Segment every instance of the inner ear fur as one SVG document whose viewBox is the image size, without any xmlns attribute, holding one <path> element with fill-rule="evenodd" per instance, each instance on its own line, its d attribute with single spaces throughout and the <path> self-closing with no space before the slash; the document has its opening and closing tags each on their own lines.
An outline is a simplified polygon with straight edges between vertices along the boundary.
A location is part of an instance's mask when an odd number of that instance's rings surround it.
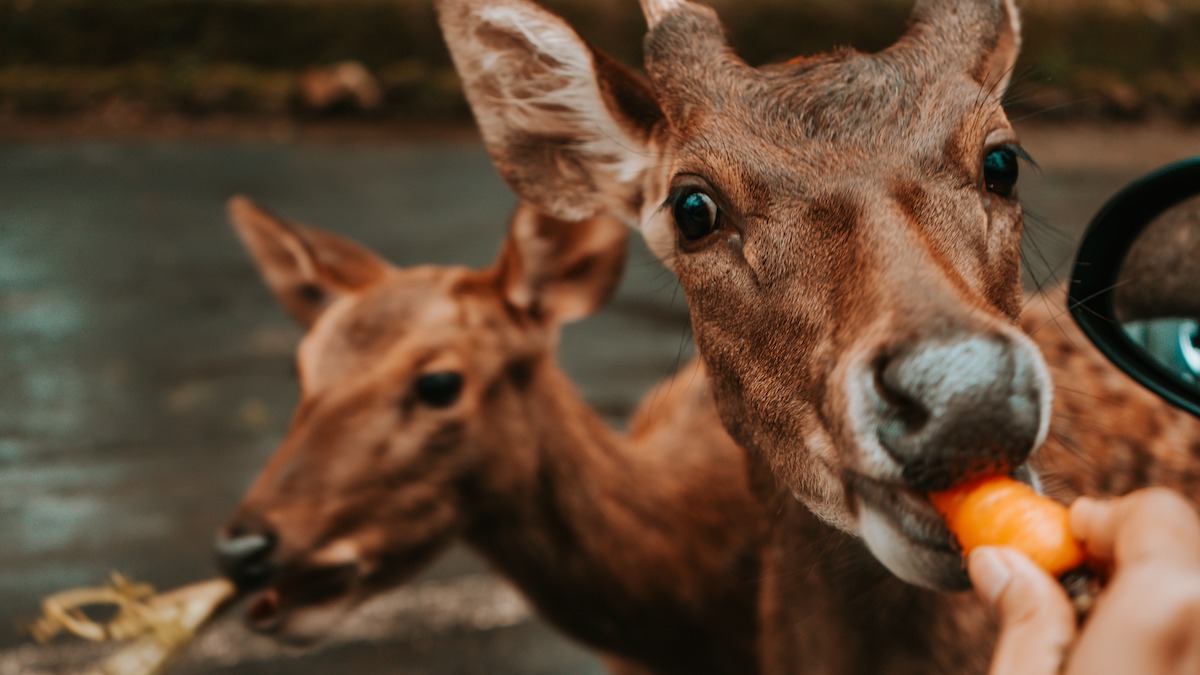
<svg viewBox="0 0 1200 675">
<path fill-rule="evenodd" d="M 288 222 L 267 211 L 246 197 L 236 196 L 228 201 L 229 217 L 235 231 L 251 254 L 266 284 L 290 315 L 303 326 L 310 326 L 325 308 L 340 296 L 362 290 L 378 282 L 387 270 L 387 264 L 365 248 L 349 240 L 329 233 Z"/>
<path fill-rule="evenodd" d="M 603 212 L 618 214 L 631 224 L 639 224 L 642 173 L 655 162 L 651 139 L 663 115 L 646 84 L 615 61 L 590 47 L 560 18 L 526 0 L 439 0 L 436 4 L 444 36 L 485 142 L 501 175 L 522 198 L 532 202 L 543 212 L 568 221 L 579 221 Z"/>
<path fill-rule="evenodd" d="M 543 213 L 528 203 L 522 203 L 513 216 L 497 269 L 502 292 L 511 307 L 541 321 L 559 324 L 588 316 L 611 300 L 619 285 L 626 261 L 628 229 L 618 219 L 602 215 L 576 222 L 566 222 Z"/>
</svg>

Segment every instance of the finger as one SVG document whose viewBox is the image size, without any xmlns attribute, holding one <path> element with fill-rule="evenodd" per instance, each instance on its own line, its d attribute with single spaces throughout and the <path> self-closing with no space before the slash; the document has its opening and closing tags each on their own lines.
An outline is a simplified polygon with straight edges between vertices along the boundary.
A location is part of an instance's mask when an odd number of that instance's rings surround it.
<svg viewBox="0 0 1200 675">
<path fill-rule="evenodd" d="M 1053 675 L 1058 673 L 1065 654 L 1075 635 L 1074 611 L 1066 595 L 1057 582 L 1023 555 L 1010 549 L 983 546 L 973 550 L 968 559 L 968 572 L 980 597 L 997 612 L 1001 622 L 1001 631 L 989 675 Z"/>
<path fill-rule="evenodd" d="M 1095 559 L 1114 562 L 1119 566 L 1151 559 L 1161 562 L 1175 562 L 1186 565 L 1200 565 L 1200 518 L 1192 506 L 1175 492 L 1161 488 L 1151 488 L 1132 493 L 1126 497 L 1102 502 L 1080 497 L 1070 508 L 1070 525 L 1072 533 L 1082 544 L 1089 555 Z"/>
<path fill-rule="evenodd" d="M 1200 674 L 1200 642 L 1197 631 L 1200 620 L 1200 579 L 1195 572 L 1140 566 L 1135 573 L 1123 576 L 1119 572 L 1100 597 L 1071 652 L 1070 675 L 1093 675 L 1098 673 Z"/>
</svg>

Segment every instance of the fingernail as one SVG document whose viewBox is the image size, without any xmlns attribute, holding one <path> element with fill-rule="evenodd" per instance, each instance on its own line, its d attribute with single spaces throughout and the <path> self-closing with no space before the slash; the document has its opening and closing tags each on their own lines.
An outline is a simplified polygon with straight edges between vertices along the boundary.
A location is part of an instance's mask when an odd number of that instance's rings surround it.
<svg viewBox="0 0 1200 675">
<path fill-rule="evenodd" d="M 1090 521 L 1099 508 L 1100 504 L 1095 500 L 1084 497 L 1079 497 L 1070 504 L 1068 516 L 1070 529 L 1077 536 L 1080 531 L 1084 529 L 1084 523 Z"/>
<path fill-rule="evenodd" d="M 969 556 L 968 567 L 971 579 L 978 593 L 990 604 L 994 605 L 1012 577 L 1013 571 L 1009 562 L 996 547 L 982 546 L 973 550 Z"/>
<path fill-rule="evenodd" d="M 1070 510 L 1079 512 L 1082 514 L 1087 514 L 1095 510 L 1097 503 L 1095 500 L 1085 497 L 1079 497 L 1072 502 L 1070 506 Z"/>
</svg>

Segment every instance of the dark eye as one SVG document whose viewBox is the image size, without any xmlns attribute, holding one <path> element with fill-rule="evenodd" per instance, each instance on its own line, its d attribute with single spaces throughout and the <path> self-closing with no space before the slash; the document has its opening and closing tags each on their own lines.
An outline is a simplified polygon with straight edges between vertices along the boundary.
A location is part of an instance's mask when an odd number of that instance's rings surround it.
<svg viewBox="0 0 1200 675">
<path fill-rule="evenodd" d="M 689 241 L 696 241 L 717 230 L 719 213 L 715 203 L 708 195 L 698 191 L 688 191 L 679 196 L 674 202 L 673 211 L 676 227 L 683 238 Z"/>
<path fill-rule="evenodd" d="M 1000 147 L 991 151 L 985 156 L 983 164 L 984 183 L 987 190 L 1002 197 L 1012 197 L 1019 174 L 1017 155 L 1010 147 Z"/>
<path fill-rule="evenodd" d="M 426 374 L 417 379 L 415 388 L 417 397 L 423 404 L 437 408 L 443 408 L 452 405 L 458 398 L 462 390 L 463 380 L 461 373 L 449 371 Z"/>
</svg>

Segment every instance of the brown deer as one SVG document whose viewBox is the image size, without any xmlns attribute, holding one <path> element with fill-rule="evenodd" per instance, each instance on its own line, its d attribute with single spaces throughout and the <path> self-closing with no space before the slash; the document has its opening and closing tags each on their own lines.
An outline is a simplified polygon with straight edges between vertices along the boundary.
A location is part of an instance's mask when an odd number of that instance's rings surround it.
<svg viewBox="0 0 1200 675">
<path fill-rule="evenodd" d="M 965 588 L 968 582 L 951 537 L 924 494 L 988 472 L 1009 471 L 1066 500 L 1077 493 L 1114 494 L 1151 482 L 1195 488 L 1195 471 L 1185 470 L 1200 433 L 1196 423 L 1129 382 L 1035 301 L 1022 325 L 1019 249 L 1023 218 L 1016 187 L 1021 146 L 1000 104 L 1020 45 L 1018 14 L 1011 0 L 918 0 L 907 31 L 894 46 L 873 55 L 844 50 L 757 68 L 731 52 L 714 10 L 686 0 L 641 0 L 648 23 L 644 81 L 581 39 L 563 20 L 527 0 L 437 0 L 440 22 L 489 152 L 503 176 L 521 197 L 564 221 L 611 213 L 640 230 L 653 250 L 673 268 L 689 301 L 693 328 L 723 423 L 774 486 L 759 495 L 774 515 L 761 605 L 763 664 L 769 672 L 866 673 L 980 672 L 986 667 L 994 628 L 970 596 L 931 592 Z M 1050 374 L 1061 385 L 1052 406 Z"/>
<path fill-rule="evenodd" d="M 314 636 L 361 599 L 407 579 L 460 537 L 525 594 L 540 613 L 571 636 L 616 657 L 623 672 L 688 673 L 757 673 L 757 591 L 767 520 L 750 488 L 746 457 L 720 426 L 702 367 L 697 362 L 648 397 L 625 437 L 610 431 L 585 403 L 554 361 L 559 327 L 602 306 L 615 289 L 625 259 L 626 227 L 603 216 L 569 226 L 521 207 L 496 266 L 482 270 L 426 266 L 398 270 L 352 242 L 275 218 L 243 198 L 230 202 L 231 218 L 273 293 L 308 331 L 297 352 L 302 398 L 286 436 L 217 541 L 218 559 L 225 572 L 245 590 L 266 587 L 250 608 L 250 625 L 286 638 Z"/>
</svg>

